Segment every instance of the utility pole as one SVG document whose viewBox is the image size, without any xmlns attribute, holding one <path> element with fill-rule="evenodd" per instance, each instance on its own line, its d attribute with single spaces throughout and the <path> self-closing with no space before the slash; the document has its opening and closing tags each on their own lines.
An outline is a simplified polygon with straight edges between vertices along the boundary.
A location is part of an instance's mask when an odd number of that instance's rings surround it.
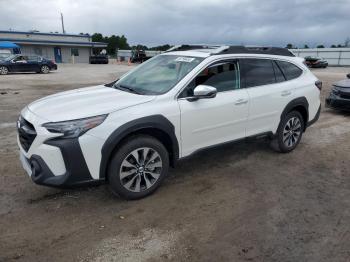
<svg viewBox="0 0 350 262">
<path fill-rule="evenodd" d="M 64 24 L 63 15 L 61 12 L 61 17 L 62 29 L 62 33 L 65 34 L 66 32 L 65 31 Z"/>
</svg>

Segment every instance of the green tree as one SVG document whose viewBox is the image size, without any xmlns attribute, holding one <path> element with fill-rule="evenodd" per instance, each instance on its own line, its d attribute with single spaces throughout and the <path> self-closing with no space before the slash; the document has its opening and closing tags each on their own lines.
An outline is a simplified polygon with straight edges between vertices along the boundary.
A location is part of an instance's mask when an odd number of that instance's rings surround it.
<svg viewBox="0 0 350 262">
<path fill-rule="evenodd" d="M 115 55 L 117 49 L 130 49 L 130 47 L 127 41 L 127 39 L 124 35 L 120 36 L 116 35 L 108 36 L 104 36 L 100 33 L 94 33 L 91 37 L 92 41 L 95 42 L 102 42 L 107 44 L 107 49 L 106 47 L 107 53 L 107 54 L 111 55 Z"/>
<path fill-rule="evenodd" d="M 317 45 L 317 48 L 325 48 L 324 45 L 320 44 L 322 45 Z"/>
<path fill-rule="evenodd" d="M 290 43 L 289 42 L 286 46 L 287 49 L 292 49 L 293 47 L 294 46 Z"/>
<path fill-rule="evenodd" d="M 309 47 L 306 43 L 304 46 L 305 49 L 308 49 Z"/>
<path fill-rule="evenodd" d="M 156 47 L 151 47 L 150 50 L 165 51 L 171 48 L 172 46 L 168 44 L 164 44 L 166 45 L 154 46 Z"/>
<path fill-rule="evenodd" d="M 135 46 L 130 47 L 132 48 L 130 49 L 137 50 L 148 50 L 148 47 L 144 45 L 139 44 Z"/>
<path fill-rule="evenodd" d="M 91 37 L 92 41 L 95 42 L 104 42 L 103 39 L 104 41 L 103 35 L 100 33 L 94 33 Z"/>
<path fill-rule="evenodd" d="M 336 48 L 337 46 L 333 44 L 332 43 L 331 48 Z"/>
</svg>

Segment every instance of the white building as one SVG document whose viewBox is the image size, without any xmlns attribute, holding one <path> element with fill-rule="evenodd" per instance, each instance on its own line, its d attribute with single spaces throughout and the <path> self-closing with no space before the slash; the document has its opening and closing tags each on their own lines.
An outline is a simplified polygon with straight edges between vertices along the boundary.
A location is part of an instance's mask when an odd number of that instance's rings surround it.
<svg viewBox="0 0 350 262">
<path fill-rule="evenodd" d="M 342 48 L 320 48 L 298 49 L 290 49 L 296 56 L 303 57 L 309 56 L 316 57 L 321 57 L 326 60 L 329 64 L 329 65 L 336 66 L 350 66 L 350 49 L 349 47 L 345 48 L 346 47 Z"/>
<path fill-rule="evenodd" d="M 0 41 L 10 41 L 20 46 L 22 54 L 31 55 L 39 55 L 49 59 L 54 60 L 58 63 L 89 63 L 89 56 L 91 55 L 94 48 L 102 49 L 107 47 L 107 43 L 92 42 L 90 35 L 61 34 L 57 33 L 26 32 L 15 31 L 0 31 Z"/>
</svg>

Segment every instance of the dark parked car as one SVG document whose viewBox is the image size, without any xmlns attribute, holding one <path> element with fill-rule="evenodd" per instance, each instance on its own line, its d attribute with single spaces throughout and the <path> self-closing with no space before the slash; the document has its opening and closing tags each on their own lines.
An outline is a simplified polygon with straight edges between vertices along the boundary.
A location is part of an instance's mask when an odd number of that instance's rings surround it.
<svg viewBox="0 0 350 262">
<path fill-rule="evenodd" d="M 57 65 L 52 61 L 39 56 L 14 55 L 11 55 L 4 59 L 5 60 L 0 60 L 0 73 L 1 75 L 5 75 L 9 73 L 10 72 L 32 72 L 43 73 L 45 74 L 50 72 L 50 70 L 57 70 Z"/>
<path fill-rule="evenodd" d="M 326 68 L 328 66 L 328 62 L 327 61 L 323 59 L 318 57 L 314 57 L 308 56 L 309 57 L 305 57 L 305 61 L 307 66 L 313 68 Z"/>
<path fill-rule="evenodd" d="M 130 62 L 133 63 L 142 63 L 147 60 L 151 58 L 147 56 L 145 51 L 143 50 L 133 50 L 132 53 L 132 57 L 131 55 Z"/>
<path fill-rule="evenodd" d="M 108 56 L 106 55 L 93 55 L 95 56 L 90 56 L 89 61 L 90 64 L 108 64 L 109 62 Z"/>
<path fill-rule="evenodd" d="M 333 88 L 329 96 L 326 100 L 326 104 L 327 106 L 332 108 L 346 111 L 350 111 L 350 74 L 347 75 L 348 79 L 342 80 L 333 84 Z"/>
</svg>

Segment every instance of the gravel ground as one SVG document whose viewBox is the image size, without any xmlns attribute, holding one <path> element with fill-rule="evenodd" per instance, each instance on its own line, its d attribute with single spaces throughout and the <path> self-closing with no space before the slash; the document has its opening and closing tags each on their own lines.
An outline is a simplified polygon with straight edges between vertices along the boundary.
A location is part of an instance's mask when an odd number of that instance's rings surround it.
<svg viewBox="0 0 350 262">
<path fill-rule="evenodd" d="M 253 141 L 238 143 L 203 152 L 181 162 L 177 168 L 172 170 L 162 187 L 150 197 L 137 201 L 123 201 L 113 196 L 105 185 L 71 190 L 61 190 L 34 185 L 23 170 L 18 159 L 14 123 L 22 107 L 40 97 L 60 91 L 109 82 L 131 68 L 121 65 L 60 65 L 58 71 L 47 75 L 35 74 L 16 74 L 0 77 L 0 261 L 202 261 L 350 261 L 350 115 L 323 108 L 320 120 L 305 133 L 301 143 L 293 153 L 279 154 L 270 150 L 266 141 Z M 314 69 L 315 74 L 323 81 L 322 102 L 329 92 L 332 82 L 345 78 L 345 73 L 349 73 L 349 68 Z"/>
</svg>

